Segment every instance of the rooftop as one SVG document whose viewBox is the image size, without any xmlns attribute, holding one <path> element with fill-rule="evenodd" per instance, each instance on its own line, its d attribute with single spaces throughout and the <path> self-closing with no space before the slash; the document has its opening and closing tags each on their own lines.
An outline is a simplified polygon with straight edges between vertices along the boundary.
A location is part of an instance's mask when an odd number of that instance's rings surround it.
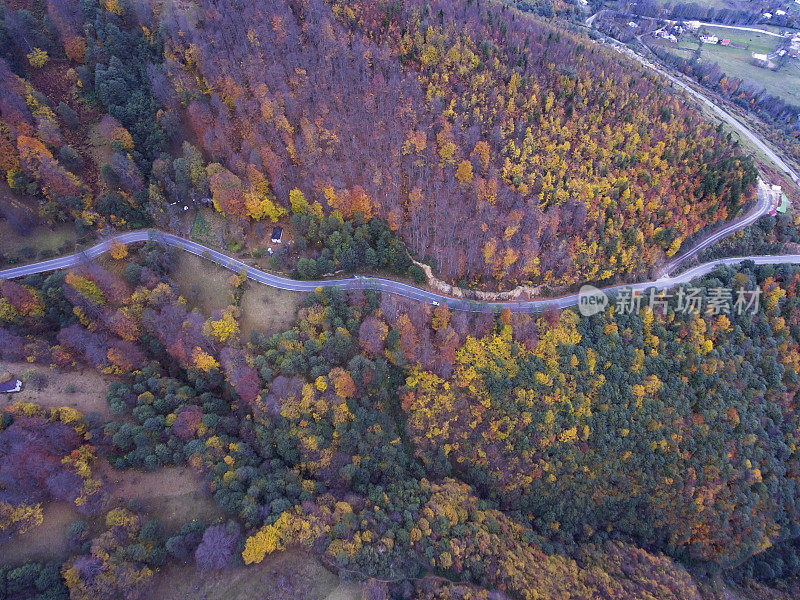
<svg viewBox="0 0 800 600">
<path fill-rule="evenodd" d="M 0 383 L 0 393 L 8 393 L 17 392 L 21 391 L 22 387 L 22 382 L 16 379 L 12 379 L 2 383 Z"/>
</svg>

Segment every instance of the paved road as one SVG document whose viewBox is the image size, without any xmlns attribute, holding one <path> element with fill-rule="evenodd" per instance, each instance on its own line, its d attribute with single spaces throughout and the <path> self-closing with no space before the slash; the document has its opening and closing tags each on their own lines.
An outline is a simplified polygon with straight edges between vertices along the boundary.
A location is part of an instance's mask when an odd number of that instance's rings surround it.
<svg viewBox="0 0 800 600">
<path fill-rule="evenodd" d="M 389 279 L 356 276 L 351 278 L 314 281 L 299 281 L 267 273 L 195 242 L 174 235 L 153 230 L 140 230 L 119 235 L 104 241 L 83 252 L 51 260 L 0 271 L 0 280 L 57 270 L 79 265 L 108 251 L 113 240 L 125 244 L 151 240 L 192 253 L 212 261 L 235 273 L 245 269 L 249 279 L 278 289 L 303 292 L 313 291 L 320 287 L 338 286 L 348 290 L 359 290 L 372 289 L 431 304 L 438 303 L 445 304 L 453 309 L 475 312 L 492 312 L 499 309 L 509 308 L 512 312 L 535 313 L 550 309 L 560 309 L 578 304 L 578 294 L 537 300 L 483 303 L 445 296 Z M 723 258 L 698 265 L 677 276 L 665 276 L 653 281 L 642 282 L 630 285 L 619 285 L 602 288 L 605 293 L 612 293 L 629 288 L 635 291 L 644 291 L 650 288 L 667 289 L 686 283 L 710 272 L 718 265 L 734 265 L 749 259 L 756 264 L 800 264 L 800 255 L 775 255 L 728 258 Z"/>
<path fill-rule="evenodd" d="M 322 287 L 337 286 L 347 290 L 372 289 L 431 304 L 442 303 L 454 309 L 477 312 L 491 312 L 498 309 L 508 308 L 515 312 L 537 312 L 576 305 L 578 301 L 577 294 L 548 299 L 484 303 L 445 296 L 396 281 L 379 278 L 355 276 L 351 278 L 314 281 L 298 281 L 267 273 L 195 242 L 170 234 L 153 230 L 141 230 L 118 235 L 80 253 L 47 261 L 0 271 L 0 279 L 8 279 L 76 266 L 107 251 L 113 239 L 122 244 L 152 240 L 201 256 L 235 272 L 244 269 L 251 280 L 283 290 L 306 292 Z M 769 209 L 768 197 L 759 190 L 759 203 L 744 217 L 704 237 L 695 247 L 664 265 L 659 271 L 660 276 L 657 280 L 603 288 L 604 292 L 611 293 L 627 288 L 640 292 L 650 288 L 665 289 L 689 282 L 693 279 L 710 272 L 718 265 L 733 265 L 749 259 L 758 264 L 800 264 L 800 255 L 757 256 L 740 258 L 724 258 L 698 265 L 677 276 L 668 276 L 682 263 L 725 236 L 752 223 Z M 705 96 L 615 40 L 610 40 L 617 48 L 663 76 L 704 103 L 763 151 L 800 186 L 800 177 L 751 131 Z M 590 27 L 594 19 L 594 15 L 586 21 Z"/>
<path fill-rule="evenodd" d="M 700 25 L 709 27 L 730 29 L 744 31 L 753 32 L 779 38 L 784 39 L 783 35 L 766 30 L 752 27 L 728 25 L 710 22 L 698 21 Z M 669 23 L 679 23 L 680 21 L 666 19 L 662 20 Z M 689 22 L 690 19 L 684 20 Z"/>
<path fill-rule="evenodd" d="M 767 188 L 765 183 L 759 177 L 757 193 L 757 203 L 745 216 L 722 227 L 708 234 L 693 247 L 689 250 L 666 263 L 658 270 L 659 276 L 668 275 L 683 263 L 711 245 L 729 235 L 753 223 L 759 218 L 768 212 L 772 206 L 771 199 L 771 193 Z"/>
</svg>

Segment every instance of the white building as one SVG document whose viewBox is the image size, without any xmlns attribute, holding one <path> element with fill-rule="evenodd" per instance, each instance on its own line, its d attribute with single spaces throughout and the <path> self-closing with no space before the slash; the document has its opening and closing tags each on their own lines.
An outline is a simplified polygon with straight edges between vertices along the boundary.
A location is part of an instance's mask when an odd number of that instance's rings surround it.
<svg viewBox="0 0 800 600">
<path fill-rule="evenodd" d="M 717 36 L 711 35 L 707 35 L 709 36 L 701 36 L 700 38 L 703 43 L 712 44 L 716 44 L 719 42 L 719 38 Z"/>
<path fill-rule="evenodd" d="M 13 393 L 20 392 L 22 388 L 22 382 L 17 379 L 12 379 L 7 381 L 0 384 L 0 393 Z"/>
<path fill-rule="evenodd" d="M 773 13 L 766 12 L 762 14 L 762 18 L 767 19 L 771 19 L 773 15 L 771 14 Z"/>
</svg>

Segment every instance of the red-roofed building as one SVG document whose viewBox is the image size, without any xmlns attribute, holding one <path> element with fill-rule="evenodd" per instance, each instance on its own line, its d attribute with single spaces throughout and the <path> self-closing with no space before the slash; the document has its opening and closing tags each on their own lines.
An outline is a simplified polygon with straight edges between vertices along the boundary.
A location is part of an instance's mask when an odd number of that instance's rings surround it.
<svg viewBox="0 0 800 600">
<path fill-rule="evenodd" d="M 730 39 L 725 38 L 720 41 L 721 45 L 725 46 L 729 46 L 731 41 Z"/>
</svg>

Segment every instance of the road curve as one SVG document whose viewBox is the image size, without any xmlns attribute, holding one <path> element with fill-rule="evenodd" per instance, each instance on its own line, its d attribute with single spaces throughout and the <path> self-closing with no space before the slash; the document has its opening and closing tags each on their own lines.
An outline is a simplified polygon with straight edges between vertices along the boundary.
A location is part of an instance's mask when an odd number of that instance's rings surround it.
<svg viewBox="0 0 800 600">
<path fill-rule="evenodd" d="M 708 234 L 689 250 L 667 262 L 657 270 L 659 276 L 670 274 L 683 263 L 718 241 L 739 230 L 750 225 L 768 212 L 771 208 L 770 193 L 763 181 L 759 177 L 757 192 L 757 204 L 741 218 L 729 223 Z"/>
<path fill-rule="evenodd" d="M 375 290 L 430 304 L 441 303 L 455 310 L 489 313 L 507 308 L 513 312 L 526 313 L 538 313 L 546 310 L 566 308 L 578 304 L 578 294 L 543 299 L 497 302 L 480 302 L 441 295 L 400 282 L 381 278 L 355 276 L 350 278 L 313 281 L 299 281 L 267 273 L 205 246 L 172 234 L 151 230 L 140 230 L 121 234 L 106 240 L 82 252 L 50 260 L 0 271 L 0 281 L 77 266 L 108 251 L 113 241 L 124 244 L 150 240 L 197 255 L 237 273 L 244 269 L 249 279 L 281 290 L 309 292 L 321 287 L 337 286 L 347 290 Z M 623 289 L 629 289 L 641 292 L 651 288 L 662 290 L 685 284 L 696 278 L 709 273 L 718 265 L 733 265 L 749 260 L 757 264 L 800 264 L 800 254 L 785 254 L 781 255 L 722 258 L 698 265 L 676 276 L 665 276 L 658 279 L 629 285 L 625 284 L 601 288 L 604 292 L 613 294 Z"/>
</svg>

